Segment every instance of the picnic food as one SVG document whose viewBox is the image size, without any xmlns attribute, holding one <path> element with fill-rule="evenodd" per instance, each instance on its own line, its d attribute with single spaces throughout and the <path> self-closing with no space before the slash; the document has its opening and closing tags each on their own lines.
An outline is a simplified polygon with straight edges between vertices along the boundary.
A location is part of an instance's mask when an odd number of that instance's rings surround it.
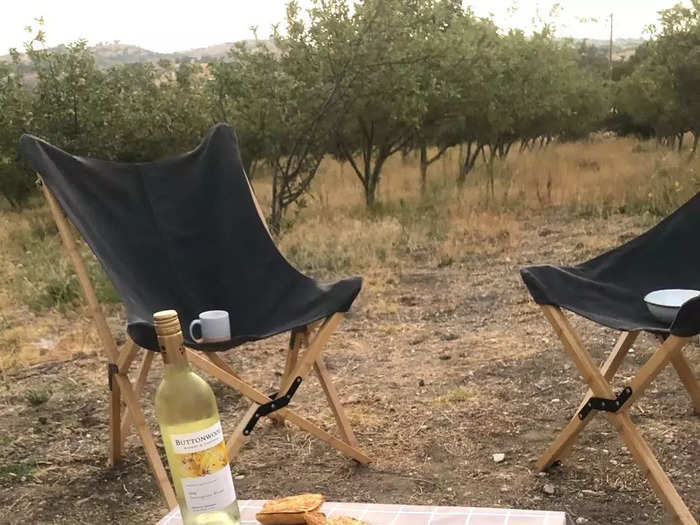
<svg viewBox="0 0 700 525">
<path fill-rule="evenodd" d="M 275 499 L 267 502 L 260 511 L 256 515 L 257 520 L 264 525 L 285 525 L 306 524 L 305 515 L 317 512 L 323 504 L 325 500 L 324 496 L 320 494 L 307 493 L 298 495 Z"/>
<path fill-rule="evenodd" d="M 323 513 L 317 512 L 305 514 L 306 525 L 368 525 L 363 522 L 347 516 L 339 516 L 328 518 Z"/>
<path fill-rule="evenodd" d="M 182 350 L 183 338 L 177 313 L 173 309 L 154 313 L 155 328 L 165 363 L 165 374 L 156 394 L 156 412 L 173 478 L 176 495 L 181 510 L 183 525 L 189 525 L 208 516 L 218 524 L 239 525 L 240 517 L 228 457 L 215 399 L 212 391 L 208 384 L 191 370 L 185 354 Z"/>
<path fill-rule="evenodd" d="M 340 516 L 329 518 L 319 510 L 325 501 L 325 497 L 321 494 L 307 493 L 268 501 L 256 515 L 257 520 L 264 525 L 368 525 L 363 522 L 350 517 Z"/>
<path fill-rule="evenodd" d="M 306 513 L 304 517 L 306 525 L 323 525 L 326 523 L 327 519 L 325 514 L 321 512 L 312 512 L 310 513 Z"/>
</svg>

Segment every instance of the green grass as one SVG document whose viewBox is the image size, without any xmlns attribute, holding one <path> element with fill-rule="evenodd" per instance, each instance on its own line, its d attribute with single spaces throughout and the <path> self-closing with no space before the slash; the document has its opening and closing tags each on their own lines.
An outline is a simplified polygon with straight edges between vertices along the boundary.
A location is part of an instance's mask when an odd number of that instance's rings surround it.
<svg viewBox="0 0 700 525">
<path fill-rule="evenodd" d="M 0 480 L 10 480 L 14 478 L 20 478 L 30 476 L 38 470 L 37 464 L 17 462 L 11 462 L 4 465 L 0 465 Z"/>
<path fill-rule="evenodd" d="M 30 406 L 38 406 L 43 404 L 49 400 L 52 395 L 50 391 L 41 389 L 43 390 L 30 390 L 25 393 L 25 399 Z"/>
<path fill-rule="evenodd" d="M 55 225 L 46 209 L 35 209 L 25 211 L 9 233 L 7 253 L 13 264 L 15 269 L 9 281 L 15 295 L 35 313 L 55 308 L 63 313 L 74 309 L 82 302 L 79 284 L 71 263 L 62 245 Z M 80 247 L 99 300 L 104 303 L 115 303 L 119 301 L 118 295 L 89 248 L 80 242 Z"/>
</svg>

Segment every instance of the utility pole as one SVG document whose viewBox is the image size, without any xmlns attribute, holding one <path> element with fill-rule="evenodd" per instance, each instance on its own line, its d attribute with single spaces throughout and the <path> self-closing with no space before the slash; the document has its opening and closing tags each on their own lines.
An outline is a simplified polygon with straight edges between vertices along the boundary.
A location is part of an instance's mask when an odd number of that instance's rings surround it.
<svg viewBox="0 0 700 525">
<path fill-rule="evenodd" d="M 611 82 L 613 79 L 613 60 L 612 56 L 613 46 L 613 13 L 610 14 L 610 29 L 609 52 L 609 78 Z"/>
</svg>

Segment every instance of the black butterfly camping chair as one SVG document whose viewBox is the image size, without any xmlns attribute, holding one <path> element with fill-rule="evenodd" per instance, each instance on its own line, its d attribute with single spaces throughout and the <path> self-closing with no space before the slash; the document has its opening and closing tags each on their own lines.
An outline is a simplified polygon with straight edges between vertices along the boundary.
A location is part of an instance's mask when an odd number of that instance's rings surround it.
<svg viewBox="0 0 700 525">
<path fill-rule="evenodd" d="M 673 365 L 692 400 L 696 414 L 700 412 L 700 386 L 691 365 L 682 352 L 692 337 L 700 333 L 700 297 L 688 301 L 682 305 L 672 323 L 663 322 L 652 315 L 644 301 L 645 294 L 655 290 L 673 288 L 700 289 L 700 269 L 697 263 L 700 234 L 700 193 L 646 233 L 615 249 L 580 265 L 571 267 L 545 265 L 522 268 L 521 275 L 534 300 L 538 303 L 590 388 L 575 415 L 537 462 L 538 470 L 544 470 L 568 455 L 577 437 L 598 411 L 602 411 L 617 430 L 653 488 L 675 521 L 688 525 L 697 523 L 628 414 L 629 408 L 669 362 Z M 580 338 L 563 313 L 562 308 L 622 332 L 610 355 L 599 370 Z M 613 392 L 612 379 L 641 330 L 660 335 L 664 341 L 617 397 Z"/>
<path fill-rule="evenodd" d="M 43 181 L 42 188 L 70 256 L 108 358 L 110 396 L 110 464 L 118 463 L 132 421 L 138 432 L 150 464 L 169 508 L 177 503 L 141 409 L 139 396 L 158 345 L 151 315 L 157 310 L 174 309 L 179 313 L 190 363 L 236 389 L 253 403 L 227 443 L 231 459 L 236 455 L 258 418 L 270 414 L 292 422 L 355 460 L 366 464 L 370 459 L 360 450 L 323 360 L 323 348 L 360 291 L 362 278 L 352 278 L 324 286 L 301 274 L 280 254 L 270 236 L 242 166 L 233 128 L 218 124 L 196 149 L 182 156 L 158 162 L 118 163 L 73 156 L 31 135 L 22 136 L 21 149 Z M 241 378 L 216 352 L 288 331 L 292 332 L 277 402 Z M 62 209 L 83 236 L 113 282 L 126 308 L 128 339 L 119 349 L 107 324 Z M 285 394 L 292 394 L 313 367 L 340 429 L 340 440 L 286 407 Z M 188 325 L 200 312 L 213 309 L 229 311 L 232 339 L 224 343 L 199 344 L 189 339 Z M 140 348 L 146 351 L 134 386 L 127 374 Z"/>
</svg>

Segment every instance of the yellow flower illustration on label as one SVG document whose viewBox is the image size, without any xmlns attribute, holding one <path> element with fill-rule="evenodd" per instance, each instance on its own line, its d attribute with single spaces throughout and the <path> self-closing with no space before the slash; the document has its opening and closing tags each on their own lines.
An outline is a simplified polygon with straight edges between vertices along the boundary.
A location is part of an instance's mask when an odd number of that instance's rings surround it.
<svg viewBox="0 0 700 525">
<path fill-rule="evenodd" d="M 177 454 L 178 459 L 182 467 L 182 477 L 199 477 L 213 473 L 219 470 L 228 464 L 228 460 L 226 448 L 224 441 L 220 441 L 217 445 L 203 451 L 184 454 Z"/>
</svg>

